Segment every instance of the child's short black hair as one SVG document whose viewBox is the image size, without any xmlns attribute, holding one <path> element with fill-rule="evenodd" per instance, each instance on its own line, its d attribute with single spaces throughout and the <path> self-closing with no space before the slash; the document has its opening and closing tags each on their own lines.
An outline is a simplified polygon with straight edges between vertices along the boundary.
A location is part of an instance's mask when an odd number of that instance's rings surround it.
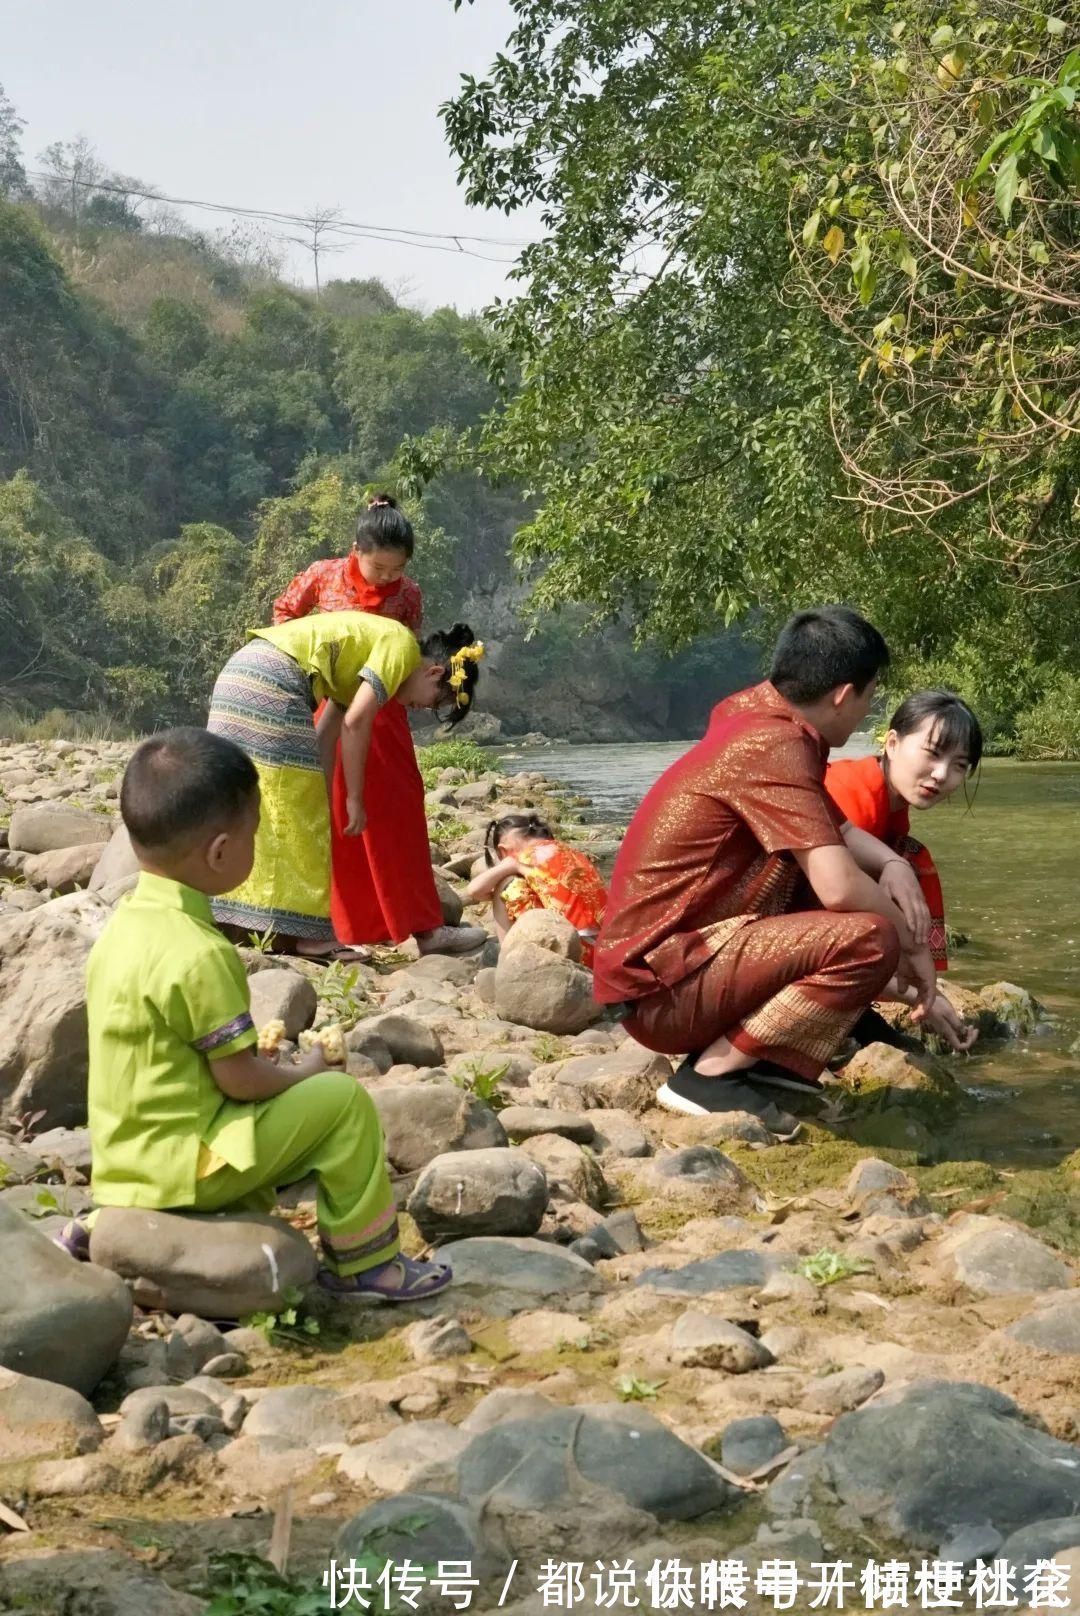
<svg viewBox="0 0 1080 1616">
<path fill-rule="evenodd" d="M 856 612 L 843 606 L 828 606 L 793 613 L 781 632 L 774 651 L 769 678 L 781 695 L 796 705 L 811 705 L 839 686 L 850 684 L 860 693 L 889 663 L 890 653 L 881 632 Z"/>
<path fill-rule="evenodd" d="M 178 727 L 159 733 L 141 743 L 130 760 L 123 779 L 120 796 L 121 815 L 133 842 L 146 849 L 161 849 L 197 836 L 200 831 L 237 820 L 259 789 L 256 767 L 239 746 L 222 736 L 194 727 Z"/>
</svg>

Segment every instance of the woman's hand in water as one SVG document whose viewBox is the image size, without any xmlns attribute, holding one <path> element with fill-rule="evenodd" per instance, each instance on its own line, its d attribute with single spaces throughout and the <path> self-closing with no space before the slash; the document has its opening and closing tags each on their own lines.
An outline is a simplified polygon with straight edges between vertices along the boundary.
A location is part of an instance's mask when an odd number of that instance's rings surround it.
<svg viewBox="0 0 1080 1616">
<path fill-rule="evenodd" d="M 931 917 L 917 877 L 913 868 L 905 859 L 897 858 L 889 861 L 880 872 L 878 884 L 900 911 L 911 932 L 914 945 L 918 948 L 924 948 L 930 939 Z"/>
<path fill-rule="evenodd" d="M 921 1018 L 921 1025 L 941 1039 L 955 1053 L 967 1053 L 978 1038 L 978 1028 L 965 1021 L 945 995 L 939 993 L 930 1007 Z"/>
<path fill-rule="evenodd" d="M 366 826 L 366 814 L 362 796 L 348 796 L 346 800 L 346 822 L 344 828 L 344 833 L 349 836 L 356 836 L 361 834 Z"/>
</svg>

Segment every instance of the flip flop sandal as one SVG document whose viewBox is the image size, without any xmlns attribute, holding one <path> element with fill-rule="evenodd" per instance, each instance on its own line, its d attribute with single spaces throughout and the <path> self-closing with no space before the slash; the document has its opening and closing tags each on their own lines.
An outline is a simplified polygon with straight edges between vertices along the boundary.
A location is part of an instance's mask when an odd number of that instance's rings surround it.
<svg viewBox="0 0 1080 1616">
<path fill-rule="evenodd" d="M 296 951 L 295 957 L 319 964 L 330 964 L 337 963 L 359 965 L 369 965 L 374 961 L 370 950 L 361 946 L 339 945 L 337 947 L 321 952 Z"/>
<path fill-rule="evenodd" d="M 403 1254 L 376 1269 L 350 1276 L 339 1276 L 325 1269 L 317 1275 L 319 1285 L 333 1296 L 343 1299 L 380 1299 L 391 1302 L 407 1302 L 421 1300 L 439 1293 L 449 1285 L 452 1279 L 452 1271 L 447 1264 L 420 1262 Z M 378 1281 L 394 1269 L 400 1270 L 401 1283 L 397 1285 L 383 1285 Z"/>
</svg>

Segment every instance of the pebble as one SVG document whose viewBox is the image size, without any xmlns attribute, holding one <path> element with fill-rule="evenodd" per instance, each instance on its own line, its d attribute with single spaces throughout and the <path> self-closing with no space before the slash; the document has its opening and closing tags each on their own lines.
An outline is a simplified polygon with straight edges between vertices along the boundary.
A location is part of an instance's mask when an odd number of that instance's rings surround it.
<svg viewBox="0 0 1080 1616">
<path fill-rule="evenodd" d="M 457 1319 L 447 1318 L 419 1320 L 406 1330 L 404 1340 L 413 1358 L 418 1363 L 428 1363 L 466 1355 L 471 1351 L 472 1342 L 468 1333 Z"/>
<path fill-rule="evenodd" d="M 148 1400 L 133 1407 L 122 1417 L 111 1439 L 113 1445 L 131 1452 L 143 1451 L 162 1442 L 170 1434 L 170 1416 L 168 1403 L 162 1398 Z"/>
<path fill-rule="evenodd" d="M 740 1476 L 749 1476 L 785 1450 L 790 1445 L 780 1422 L 768 1414 L 734 1420 L 724 1430 L 721 1437 L 721 1460 L 725 1468 Z"/>
<path fill-rule="evenodd" d="M 673 1361 L 684 1367 L 718 1369 L 733 1374 L 741 1374 L 765 1367 L 773 1361 L 771 1353 L 752 1335 L 730 1320 L 714 1317 L 691 1309 L 684 1312 L 676 1322 L 671 1337 L 671 1354 Z"/>
<path fill-rule="evenodd" d="M 214 1356 L 202 1365 L 204 1374 L 223 1379 L 242 1375 L 247 1372 L 248 1365 L 246 1359 L 241 1352 L 227 1351 Z"/>
<path fill-rule="evenodd" d="M 885 1374 L 878 1368 L 855 1367 L 836 1372 L 809 1383 L 802 1393 L 801 1406 L 810 1412 L 825 1415 L 836 1415 L 857 1408 L 884 1385 Z"/>
</svg>

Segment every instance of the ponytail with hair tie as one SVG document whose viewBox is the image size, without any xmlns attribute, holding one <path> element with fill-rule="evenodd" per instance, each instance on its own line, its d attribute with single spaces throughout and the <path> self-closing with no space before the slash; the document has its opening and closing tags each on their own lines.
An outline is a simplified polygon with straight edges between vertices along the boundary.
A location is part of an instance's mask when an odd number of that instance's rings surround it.
<svg viewBox="0 0 1080 1616">
<path fill-rule="evenodd" d="M 498 846 L 505 835 L 516 831 L 538 840 L 554 840 L 554 834 L 550 826 L 534 811 L 524 813 L 511 814 L 489 822 L 485 835 L 484 848 L 485 861 L 490 869 L 499 861 Z"/>
</svg>

